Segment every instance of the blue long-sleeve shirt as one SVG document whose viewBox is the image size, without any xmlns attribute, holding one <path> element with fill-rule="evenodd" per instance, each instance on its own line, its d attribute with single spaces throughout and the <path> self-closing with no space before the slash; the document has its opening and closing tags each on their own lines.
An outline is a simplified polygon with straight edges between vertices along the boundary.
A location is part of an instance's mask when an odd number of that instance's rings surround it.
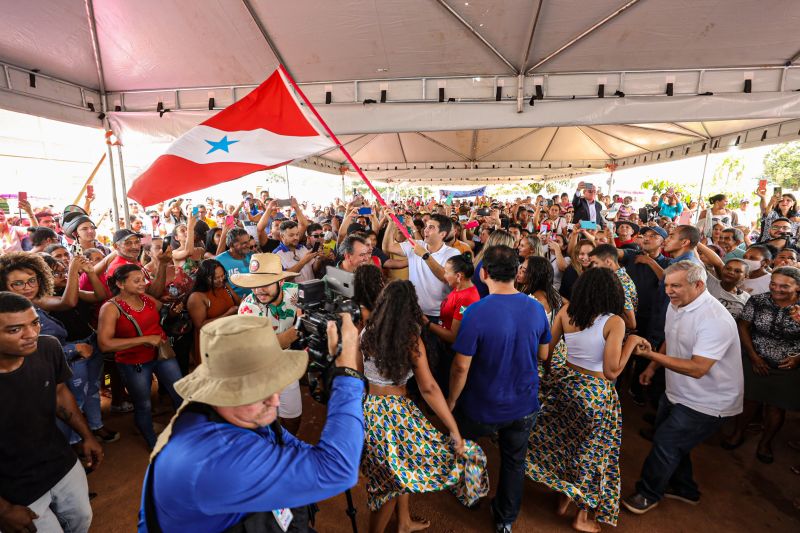
<svg viewBox="0 0 800 533">
<path fill-rule="evenodd" d="M 364 425 L 362 407 L 363 382 L 355 378 L 340 375 L 334 381 L 325 425 L 319 442 L 315 447 L 297 439 L 287 432 L 283 433 L 283 444 L 279 445 L 271 428 L 245 429 L 226 423 L 211 422 L 201 413 L 184 412 L 175 423 L 170 440 L 158 455 L 155 465 L 153 495 L 158 521 L 163 531 L 219 532 L 241 521 L 247 514 L 301 506 L 331 497 L 355 485 L 358 479 L 358 470 L 364 439 Z M 146 533 L 143 496 L 139 517 L 139 533 Z"/>
<path fill-rule="evenodd" d="M 681 214 L 684 208 L 683 203 L 679 201 L 674 205 L 669 204 L 660 199 L 658 204 L 660 216 L 668 217 L 674 220 L 678 216 Z"/>
</svg>

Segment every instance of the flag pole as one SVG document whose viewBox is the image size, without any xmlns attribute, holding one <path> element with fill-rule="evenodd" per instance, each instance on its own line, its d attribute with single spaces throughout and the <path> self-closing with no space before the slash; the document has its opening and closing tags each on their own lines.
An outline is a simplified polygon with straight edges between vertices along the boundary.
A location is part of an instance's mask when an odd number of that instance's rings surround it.
<svg viewBox="0 0 800 533">
<path fill-rule="evenodd" d="M 339 149 L 344 155 L 349 163 L 356 171 L 382 206 L 388 210 L 389 208 L 384 199 L 363 172 L 360 167 L 353 159 L 347 150 L 320 115 L 312 104 L 289 73 L 281 63 L 279 69 L 287 79 L 328 135 L 336 144 Z M 395 214 L 389 213 L 390 217 L 397 227 L 411 244 L 415 245 L 414 241 L 407 229 L 397 218 Z"/>
</svg>

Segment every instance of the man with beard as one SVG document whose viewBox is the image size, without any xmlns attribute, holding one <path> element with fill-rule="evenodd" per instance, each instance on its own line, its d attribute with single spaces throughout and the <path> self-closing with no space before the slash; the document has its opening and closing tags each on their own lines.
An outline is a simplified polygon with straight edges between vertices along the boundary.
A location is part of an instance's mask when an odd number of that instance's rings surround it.
<svg viewBox="0 0 800 533">
<path fill-rule="evenodd" d="M 299 275 L 298 273 L 284 272 L 279 255 L 267 253 L 252 254 L 248 273 L 233 274 L 230 279 L 231 283 L 240 288 L 253 290 L 241 302 L 238 314 L 265 317 L 270 319 L 280 345 L 282 349 L 288 349 L 299 336 L 295 325 L 297 317 L 301 312 L 296 305 L 298 284 L 284 281 Z M 280 405 L 278 411 L 282 427 L 296 436 L 300 426 L 302 411 L 302 400 L 298 380 L 286 387 L 280 394 Z"/>
</svg>

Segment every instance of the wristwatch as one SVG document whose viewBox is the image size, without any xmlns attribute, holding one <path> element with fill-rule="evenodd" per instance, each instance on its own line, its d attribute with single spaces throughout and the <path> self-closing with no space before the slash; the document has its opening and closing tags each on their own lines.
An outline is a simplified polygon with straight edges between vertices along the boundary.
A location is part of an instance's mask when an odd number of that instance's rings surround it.
<svg viewBox="0 0 800 533">
<path fill-rule="evenodd" d="M 432 255 L 428 252 L 427 252 L 421 256 L 421 257 L 423 261 L 427 261 L 430 257 Z"/>
</svg>

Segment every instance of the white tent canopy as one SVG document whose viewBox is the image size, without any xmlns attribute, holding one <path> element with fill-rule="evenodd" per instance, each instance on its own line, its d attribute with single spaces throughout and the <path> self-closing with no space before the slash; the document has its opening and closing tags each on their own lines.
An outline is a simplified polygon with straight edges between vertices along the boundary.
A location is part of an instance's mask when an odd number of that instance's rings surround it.
<svg viewBox="0 0 800 533">
<path fill-rule="evenodd" d="M 303 0 L 190 0 L 119 2 L 92 0 L 33 0 L 8 4 L 0 21 L 0 108 L 99 127 L 101 110 L 126 145 L 141 140 L 167 142 L 215 111 L 243 97 L 282 61 L 357 161 L 374 178 L 392 180 L 498 180 L 518 176 L 563 177 L 613 166 L 641 165 L 729 149 L 796 139 L 800 130 L 800 39 L 800 3 L 795 0 L 592 0 L 470 0 L 346 0 L 330 2 Z M 346 162 L 339 149 L 298 163 L 304 166 L 338 174 Z"/>
</svg>

